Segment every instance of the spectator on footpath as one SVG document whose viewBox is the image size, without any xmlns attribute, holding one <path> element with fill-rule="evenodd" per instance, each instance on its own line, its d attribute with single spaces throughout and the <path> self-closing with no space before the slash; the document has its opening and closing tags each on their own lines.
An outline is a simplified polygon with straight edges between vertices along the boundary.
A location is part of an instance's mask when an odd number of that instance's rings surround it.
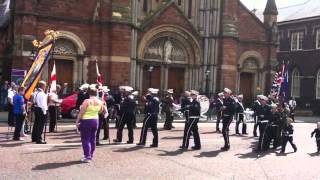
<svg viewBox="0 0 320 180">
<path fill-rule="evenodd" d="M 5 81 L 4 84 L 1 85 L 0 92 L 1 96 L 0 97 L 0 108 L 1 110 L 5 110 L 5 108 L 7 104 L 7 99 L 9 86 L 9 82 L 7 81 Z"/>
<path fill-rule="evenodd" d="M 68 83 L 64 83 L 63 85 L 62 92 L 62 96 L 63 98 L 68 96 L 69 94 L 70 96 L 70 90 L 68 86 Z"/>
<path fill-rule="evenodd" d="M 295 121 L 294 117 L 295 113 L 295 110 L 297 105 L 296 101 L 294 97 L 291 97 L 289 101 L 289 105 L 290 113 L 289 117 L 293 119 L 293 121 Z"/>
<path fill-rule="evenodd" d="M 15 128 L 13 140 L 19 141 L 20 140 L 24 140 L 20 138 L 21 133 L 21 129 L 23 129 L 23 124 L 25 117 L 26 113 L 24 99 L 23 95 L 24 93 L 25 88 L 23 87 L 19 87 L 18 89 L 18 93 L 15 94 L 13 98 L 13 111 L 16 122 L 15 124 Z"/>
<path fill-rule="evenodd" d="M 9 126 L 15 126 L 14 116 L 13 111 L 13 98 L 16 93 L 16 87 L 15 82 L 14 84 L 12 81 L 11 86 L 8 90 L 7 102 L 8 114 L 8 122 Z"/>
<path fill-rule="evenodd" d="M 80 107 L 80 111 L 77 118 L 76 123 L 77 128 L 80 130 L 82 146 L 83 148 L 84 156 L 81 160 L 81 162 L 90 162 L 90 160 L 92 160 L 96 145 L 96 136 L 98 125 L 99 113 L 105 112 L 104 111 L 104 106 L 102 101 L 97 98 L 97 90 L 95 85 L 90 85 L 88 91 L 89 96 L 90 94 L 90 98 L 85 100 L 84 101 Z"/>
</svg>

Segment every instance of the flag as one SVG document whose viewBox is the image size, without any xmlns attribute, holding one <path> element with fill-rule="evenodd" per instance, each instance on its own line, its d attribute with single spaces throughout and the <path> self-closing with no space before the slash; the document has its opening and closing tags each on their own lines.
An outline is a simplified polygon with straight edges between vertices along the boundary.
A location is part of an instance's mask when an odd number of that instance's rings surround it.
<svg viewBox="0 0 320 180">
<path fill-rule="evenodd" d="M 38 50 L 32 65 L 28 71 L 28 72 L 23 81 L 21 85 L 22 86 L 26 88 L 25 94 L 24 95 L 25 99 L 29 100 L 30 99 L 33 92 L 36 87 L 39 80 L 40 80 L 43 69 L 45 65 L 49 58 L 50 54 L 50 53 L 52 50 L 53 44 L 53 40 L 45 45 L 41 46 Z"/>
<path fill-rule="evenodd" d="M 280 92 L 281 100 L 282 98 L 283 102 L 288 102 L 289 100 L 289 81 L 288 68 L 288 64 L 283 63 L 283 75 L 281 87 Z"/>
<path fill-rule="evenodd" d="M 55 62 L 54 62 L 51 74 L 50 83 L 51 81 L 50 92 L 55 91 L 56 91 L 56 80 L 57 82 L 56 73 L 56 69 Z"/>
<path fill-rule="evenodd" d="M 102 87 L 102 77 L 99 71 L 98 62 L 96 59 L 96 66 L 97 80 L 97 84 L 100 86 L 98 87 Z"/>
</svg>

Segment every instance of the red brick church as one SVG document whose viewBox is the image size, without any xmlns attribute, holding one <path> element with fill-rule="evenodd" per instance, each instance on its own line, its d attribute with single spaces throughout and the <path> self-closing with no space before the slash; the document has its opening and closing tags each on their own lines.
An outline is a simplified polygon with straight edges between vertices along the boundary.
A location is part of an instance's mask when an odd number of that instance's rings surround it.
<svg viewBox="0 0 320 180">
<path fill-rule="evenodd" d="M 98 59 L 100 71 L 104 78 L 105 84 L 111 87 L 122 85 L 131 85 L 136 89 L 142 91 L 151 86 L 163 90 L 174 88 L 178 94 L 186 89 L 197 89 L 204 93 L 211 94 L 220 91 L 227 86 L 236 92 L 243 93 L 249 102 L 256 94 L 269 91 L 271 82 L 272 70 L 276 65 L 276 56 L 277 8 L 274 0 L 267 0 L 263 23 L 238 0 L 84 0 L 80 1 L 74 0 L 22 0 L 16 1 L 2 0 L 1 9 L 9 9 L 7 18 L 3 17 L 0 23 L 0 72 L 3 79 L 10 79 L 10 68 L 26 70 L 30 66 L 35 50 L 32 45 L 32 39 L 43 39 L 43 32 L 48 29 L 53 29 L 60 32 L 54 51 L 53 57 L 57 67 L 57 75 L 58 83 L 67 82 L 74 87 L 84 82 L 94 82 L 96 77 L 94 62 Z"/>
</svg>

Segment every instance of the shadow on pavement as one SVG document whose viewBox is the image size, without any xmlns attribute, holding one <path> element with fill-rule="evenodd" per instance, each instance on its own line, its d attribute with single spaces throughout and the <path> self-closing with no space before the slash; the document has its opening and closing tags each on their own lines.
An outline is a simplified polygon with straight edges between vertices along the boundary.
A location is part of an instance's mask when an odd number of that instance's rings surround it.
<svg viewBox="0 0 320 180">
<path fill-rule="evenodd" d="M 69 147 L 71 148 L 67 147 L 69 148 L 55 148 L 53 149 L 40 151 L 32 152 L 22 153 L 25 154 L 37 154 L 44 153 L 55 152 L 64 151 L 78 149 L 77 147 Z"/>
<path fill-rule="evenodd" d="M 74 165 L 81 164 L 82 162 L 78 160 L 76 161 L 65 162 L 57 163 L 49 163 L 38 165 L 31 169 L 34 170 L 45 170 L 54 169 L 66 167 Z"/>
<path fill-rule="evenodd" d="M 160 139 L 169 140 L 174 140 L 181 139 L 184 137 L 180 136 L 176 137 L 178 136 L 165 136 L 167 137 L 163 137 Z"/>
<path fill-rule="evenodd" d="M 199 155 L 193 156 L 199 158 L 206 157 L 210 158 L 208 157 L 214 157 L 218 156 L 219 153 L 224 152 L 223 150 L 213 150 L 215 151 L 201 152 Z"/>
<path fill-rule="evenodd" d="M 135 147 L 126 148 L 115 150 L 112 151 L 114 152 L 130 152 L 140 150 L 144 148 L 143 146 L 133 146 Z"/>
<path fill-rule="evenodd" d="M 18 142 L 20 143 L 15 143 L 5 144 L 1 144 L 0 147 L 7 148 L 15 147 L 20 146 L 27 143 L 28 142 Z"/>
<path fill-rule="evenodd" d="M 57 137 L 52 137 L 52 139 L 59 139 L 63 140 L 68 139 L 80 138 L 80 135 L 78 134 L 69 136 Z"/>
<path fill-rule="evenodd" d="M 316 156 L 320 156 L 320 153 L 316 152 L 312 153 L 308 153 L 308 155 L 312 157 Z"/>
<path fill-rule="evenodd" d="M 158 154 L 158 156 L 176 156 L 182 154 L 188 150 L 178 149 L 174 151 L 159 150 L 156 151 L 163 152 L 163 154 Z"/>
</svg>

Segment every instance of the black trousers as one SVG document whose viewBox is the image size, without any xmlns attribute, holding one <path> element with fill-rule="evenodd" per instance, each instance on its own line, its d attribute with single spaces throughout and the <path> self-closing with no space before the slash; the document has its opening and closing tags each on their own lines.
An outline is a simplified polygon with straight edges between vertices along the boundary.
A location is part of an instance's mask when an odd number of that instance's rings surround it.
<svg viewBox="0 0 320 180">
<path fill-rule="evenodd" d="M 173 118 L 174 120 L 173 113 L 171 111 L 167 111 L 165 112 L 166 116 L 166 119 L 164 125 L 165 128 L 170 129 L 172 128 Z"/>
<path fill-rule="evenodd" d="M 148 128 L 150 127 L 153 135 L 153 145 L 158 145 L 158 137 L 157 122 L 157 118 L 158 118 L 156 114 L 149 114 L 144 118 L 143 125 L 141 132 L 140 141 L 141 144 L 145 144 L 146 142 Z"/>
<path fill-rule="evenodd" d="M 224 139 L 224 147 L 228 147 L 228 148 L 230 147 L 229 136 L 229 127 L 233 119 L 232 120 L 232 116 L 230 117 L 224 117 L 222 120 L 223 125 L 222 132 Z"/>
<path fill-rule="evenodd" d="M 294 150 L 295 149 L 297 148 L 295 144 L 293 142 L 293 137 L 291 136 L 283 136 L 282 145 L 282 149 L 281 147 L 282 150 L 280 151 L 285 152 L 286 145 L 288 141 L 289 141 L 289 142 Z"/>
<path fill-rule="evenodd" d="M 184 132 L 184 137 L 188 136 L 186 135 L 187 133 L 189 121 L 189 115 L 188 111 L 185 111 L 184 113 L 185 117 L 186 121 L 185 119 Z M 183 138 L 182 147 L 184 147 L 186 142 L 186 138 Z M 191 133 L 192 135 L 192 132 Z"/>
<path fill-rule="evenodd" d="M 218 111 L 217 114 L 216 128 L 216 131 L 220 131 L 219 125 L 221 120 L 221 111 Z"/>
<path fill-rule="evenodd" d="M 49 106 L 48 111 L 49 109 L 49 115 L 50 121 L 49 128 L 49 132 L 54 132 L 56 125 L 58 117 L 58 107 L 54 106 Z"/>
<path fill-rule="evenodd" d="M 259 124 L 257 122 L 257 116 L 254 116 L 255 122 L 254 120 L 254 125 L 253 132 L 254 136 L 257 136 L 257 131 Z"/>
<path fill-rule="evenodd" d="M 191 132 L 194 138 L 194 143 L 196 148 L 200 148 L 201 147 L 200 134 L 199 136 L 198 125 L 199 119 L 197 118 L 190 118 L 186 126 L 186 132 L 184 133 L 183 142 L 183 147 L 188 148 L 189 144 L 189 142 L 191 134 Z"/>
<path fill-rule="evenodd" d="M 32 141 L 39 142 L 42 140 L 42 135 L 46 121 L 46 114 L 45 116 L 41 108 L 37 107 L 35 107 L 35 119 L 32 132 Z"/>
<path fill-rule="evenodd" d="M 117 130 L 117 140 L 121 142 L 122 140 L 123 134 L 123 130 L 126 124 L 128 131 L 128 142 L 132 143 L 134 140 L 134 132 L 133 127 L 134 115 L 135 117 L 134 113 L 125 113 L 120 116 L 119 126 Z"/>
<path fill-rule="evenodd" d="M 279 127 L 277 126 L 268 126 L 266 130 L 266 148 L 269 149 L 272 139 L 273 141 L 273 148 L 275 149 L 277 148 L 279 143 L 277 134 L 278 130 Z"/>
<path fill-rule="evenodd" d="M 15 114 L 15 118 L 16 122 L 15 125 L 14 135 L 13 139 L 16 140 L 18 140 L 20 137 L 20 133 L 22 128 L 23 122 L 25 118 L 25 115 L 21 114 Z"/>
<path fill-rule="evenodd" d="M 242 134 L 246 134 L 247 125 L 248 124 L 244 123 L 244 115 L 243 114 L 239 114 L 237 117 L 236 126 L 236 133 L 239 134 L 239 126 L 241 122 L 242 124 Z"/>
<path fill-rule="evenodd" d="M 320 151 L 320 140 L 316 140 L 318 152 Z"/>
<path fill-rule="evenodd" d="M 259 139 L 257 151 L 258 150 L 259 151 L 268 149 L 267 148 L 266 146 L 267 142 L 266 144 L 267 140 L 267 123 L 257 123 L 259 128 Z"/>
<path fill-rule="evenodd" d="M 100 132 L 103 127 L 104 130 L 104 138 L 102 139 L 109 139 L 109 126 L 108 119 L 109 118 L 105 119 L 103 114 L 99 114 L 99 122 L 97 131 L 96 136 L 96 142 L 99 142 L 100 138 Z"/>
<path fill-rule="evenodd" d="M 9 103 L 8 104 L 7 106 L 8 110 L 8 125 L 12 127 L 14 127 L 15 126 L 15 122 L 13 110 L 13 105 Z"/>
</svg>

